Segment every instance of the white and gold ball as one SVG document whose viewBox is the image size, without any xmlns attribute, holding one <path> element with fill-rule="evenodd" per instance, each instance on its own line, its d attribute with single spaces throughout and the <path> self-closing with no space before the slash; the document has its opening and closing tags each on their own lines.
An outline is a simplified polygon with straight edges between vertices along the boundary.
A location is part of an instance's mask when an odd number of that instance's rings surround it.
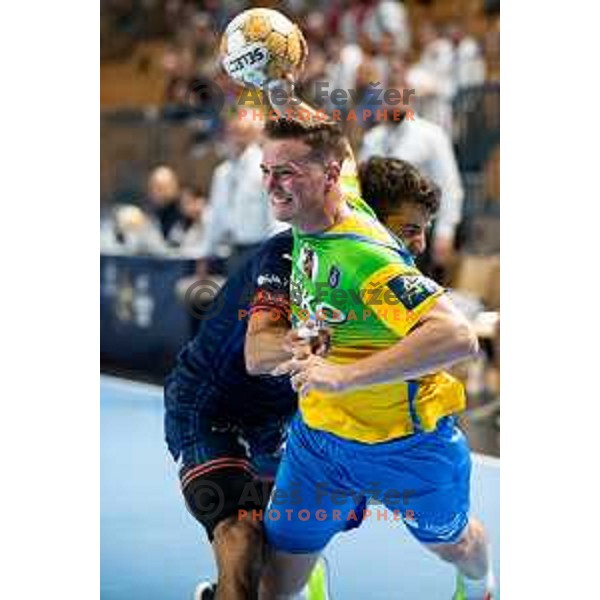
<svg viewBox="0 0 600 600">
<path fill-rule="evenodd" d="M 271 81 L 281 79 L 290 74 L 295 75 L 302 69 L 308 53 L 306 41 L 299 27 L 284 15 L 276 10 L 261 8 L 253 8 L 240 13 L 229 23 L 221 39 L 220 51 L 222 63 L 229 76 L 240 84 L 260 87 Z"/>
</svg>

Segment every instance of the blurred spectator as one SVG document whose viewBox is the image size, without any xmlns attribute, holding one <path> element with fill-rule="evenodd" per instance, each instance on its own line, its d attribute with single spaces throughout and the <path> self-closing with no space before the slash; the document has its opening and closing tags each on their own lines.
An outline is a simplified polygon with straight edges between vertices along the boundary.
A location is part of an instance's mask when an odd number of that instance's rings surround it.
<svg viewBox="0 0 600 600">
<path fill-rule="evenodd" d="M 178 254 L 185 257 L 197 258 L 201 248 L 206 229 L 205 224 L 205 217 L 207 205 L 206 198 L 201 194 L 199 190 L 194 190 L 190 188 L 184 188 L 181 194 L 179 208 L 181 214 L 181 218 L 175 225 L 171 234 L 171 238 L 177 245 Z"/>
<path fill-rule="evenodd" d="M 455 90 L 480 85 L 485 82 L 485 63 L 480 45 L 474 37 L 468 34 L 461 27 L 455 26 L 450 27 L 450 38 L 455 48 L 455 66 L 454 70 Z"/>
<path fill-rule="evenodd" d="M 163 255 L 169 253 L 169 248 L 157 227 L 138 206 L 130 205 L 121 205 L 114 208 L 112 219 L 103 223 L 101 229 L 101 252 L 107 253 L 141 255 Z"/>
<path fill-rule="evenodd" d="M 456 228 L 461 220 L 464 193 L 451 141 L 441 127 L 415 114 L 413 119 L 405 118 L 399 123 L 380 123 L 365 134 L 359 155 L 361 161 L 376 155 L 401 159 L 411 163 L 428 176 L 441 188 L 442 193 L 440 207 L 433 234 L 432 257 L 433 263 L 442 267 L 449 265 L 453 256 Z"/>
<path fill-rule="evenodd" d="M 177 232 L 180 228 L 183 216 L 180 210 L 180 188 L 177 176 L 172 168 L 165 166 L 159 166 L 152 171 L 148 179 L 147 192 L 147 197 L 144 203 L 144 208 L 148 217 L 156 226 L 167 244 L 173 246 L 177 246 Z"/>
<path fill-rule="evenodd" d="M 364 22 L 369 11 L 374 3 L 374 0 L 349 0 L 348 6 L 342 13 L 339 25 L 341 34 L 343 39 L 346 43 L 356 43 L 364 26 Z"/>
<path fill-rule="evenodd" d="M 373 61 L 378 73 L 378 78 L 374 81 L 379 81 L 383 83 L 387 82 L 390 71 L 390 66 L 396 60 L 402 57 L 402 53 L 396 50 L 393 34 L 384 31 L 377 46 L 377 51 Z"/>
<path fill-rule="evenodd" d="M 338 89 L 348 90 L 355 88 L 356 76 L 357 71 L 363 60 L 363 52 L 359 45 L 355 43 L 344 44 L 342 40 L 338 38 L 333 38 L 328 43 L 327 51 L 328 57 L 328 61 L 325 70 L 325 80 L 329 85 L 327 89 L 330 94 L 333 90 Z"/>
<path fill-rule="evenodd" d="M 267 196 L 263 187 L 260 167 L 262 152 L 259 142 L 262 134 L 262 124 L 249 117 L 241 119 L 239 112 L 226 125 L 226 141 L 229 157 L 214 170 L 209 199 L 210 210 L 202 245 L 199 254 L 202 259 L 220 255 L 220 247 L 227 246 L 230 253 L 227 267 L 228 273 L 245 257 L 259 246 L 261 242 L 283 226 L 278 227 L 272 215 Z M 205 262 L 199 266 L 199 273 L 205 273 L 207 267 Z"/>
<path fill-rule="evenodd" d="M 341 18 L 340 27 L 343 38 L 347 43 L 356 43 L 364 33 L 374 45 L 378 45 L 384 32 L 392 34 L 397 48 L 405 53 L 410 48 L 410 33 L 406 9 L 403 4 L 395 0 L 350 0 L 350 5 L 346 10 Z"/>
<path fill-rule="evenodd" d="M 210 14 L 206 12 L 198 12 L 190 21 L 189 25 L 184 31 L 183 37 L 184 43 L 193 49 L 197 60 L 206 60 L 213 57 L 214 50 L 217 46 L 217 39 L 216 28 Z"/>
<path fill-rule="evenodd" d="M 171 36 L 175 36 L 191 22 L 197 9 L 194 2 L 190 2 L 187 0 L 166 0 L 164 4 L 164 16 L 167 28 Z"/>
<path fill-rule="evenodd" d="M 212 22 L 212 27 L 214 31 L 224 31 L 224 30 L 231 18 L 241 11 L 239 0 L 203 0 L 202 5 L 203 9 L 207 15 L 210 15 Z"/>
<path fill-rule="evenodd" d="M 394 42 L 395 48 L 404 53 L 409 50 L 411 39 L 407 11 L 405 6 L 400 2 L 396 0 L 377 0 L 373 5 L 366 17 L 363 27 L 365 32 L 370 38 L 374 44 L 380 44 L 382 37 L 386 32 L 390 34 Z"/>
<path fill-rule="evenodd" d="M 312 98 L 316 96 L 313 87 L 316 82 L 321 82 L 326 81 L 327 55 L 325 51 L 319 46 L 311 46 L 309 50 L 308 58 L 302 75 L 302 79 L 300 89 L 306 92 L 311 98 L 311 104 L 317 104 Z"/>
<path fill-rule="evenodd" d="M 377 110 L 382 108 L 381 101 L 385 87 L 382 83 L 382 79 L 381 74 L 378 70 L 375 62 L 371 59 L 367 59 L 362 63 L 357 71 L 356 84 L 357 98 L 353 107 L 357 114 L 363 115 L 363 111 L 371 110 L 371 117 L 361 118 L 359 127 L 366 127 L 364 126 L 375 121 Z M 378 95 L 373 93 L 367 93 L 368 88 L 381 90 Z M 347 127 L 352 122 L 346 124 Z"/>
<path fill-rule="evenodd" d="M 455 91 L 455 53 L 453 43 L 442 35 L 430 22 L 425 22 L 420 29 L 420 39 L 422 50 L 418 61 L 410 67 L 406 76 L 408 87 L 415 89 L 419 100 L 418 107 L 423 117 L 441 126 L 451 135 L 452 129 L 452 101 Z"/>
<path fill-rule="evenodd" d="M 378 63 L 374 55 L 363 54 L 363 59 L 356 71 L 356 75 L 355 86 L 359 95 L 370 84 L 376 82 L 381 82 L 383 78 L 383 72 L 378 67 Z"/>
<path fill-rule="evenodd" d="M 205 215 L 206 199 L 197 191 L 186 187 L 179 195 L 179 187 L 176 176 L 172 170 L 163 166 L 154 170 L 150 176 L 148 186 L 148 197 L 145 203 L 145 209 L 132 205 L 121 205 L 114 208 L 111 220 L 103 220 L 101 227 L 101 247 L 103 252 L 143 255 L 197 257 L 205 234 Z"/>
<path fill-rule="evenodd" d="M 187 47 L 169 46 L 165 52 L 163 59 L 163 67 L 165 75 L 165 94 L 164 103 L 168 105 L 183 105 L 186 101 L 186 95 L 190 84 L 193 80 L 196 72 L 195 61 L 195 56 L 193 50 Z"/>
<path fill-rule="evenodd" d="M 124 253 L 135 254 L 162 255 L 169 254 L 178 243 L 177 239 L 183 217 L 179 208 L 179 184 L 176 174 L 171 168 L 164 166 L 159 166 L 150 173 L 147 185 L 147 195 L 143 202 L 142 208 L 131 205 L 125 205 L 117 206 L 114 211 L 113 224 L 115 235 L 116 249 Z"/>
<path fill-rule="evenodd" d="M 407 74 L 408 85 L 416 90 L 419 101 L 418 105 L 420 114 L 424 117 L 440 125 L 451 135 L 453 122 L 452 107 L 452 100 L 460 89 L 480 85 L 485 81 L 485 64 L 480 47 L 475 38 L 467 34 L 463 28 L 455 24 L 449 27 L 447 36 L 443 36 L 431 23 L 425 22 L 420 31 L 420 39 L 422 50 L 419 60 L 410 68 Z"/>
<path fill-rule="evenodd" d="M 313 11 L 307 16 L 303 30 L 309 47 L 309 51 L 316 46 L 324 50 L 327 39 L 330 34 L 327 29 L 327 24 L 325 15 L 321 12 L 317 11 Z"/>
</svg>

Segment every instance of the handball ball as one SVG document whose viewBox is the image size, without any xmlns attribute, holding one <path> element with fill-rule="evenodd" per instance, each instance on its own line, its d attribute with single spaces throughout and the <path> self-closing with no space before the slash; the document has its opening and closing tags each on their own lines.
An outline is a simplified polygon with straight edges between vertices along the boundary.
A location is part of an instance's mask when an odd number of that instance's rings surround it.
<svg viewBox="0 0 600 600">
<path fill-rule="evenodd" d="M 253 8 L 240 13 L 229 23 L 222 37 L 220 47 L 221 60 L 225 70 L 232 79 L 241 84 L 261 87 L 270 81 L 282 79 L 289 75 L 297 74 L 303 67 L 308 53 L 306 41 L 299 27 L 278 11 L 264 8 Z"/>
</svg>

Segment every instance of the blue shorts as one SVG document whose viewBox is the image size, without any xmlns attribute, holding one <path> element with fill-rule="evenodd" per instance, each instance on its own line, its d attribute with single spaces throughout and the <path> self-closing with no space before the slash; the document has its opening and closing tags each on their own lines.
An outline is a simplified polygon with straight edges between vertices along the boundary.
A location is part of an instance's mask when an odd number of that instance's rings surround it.
<svg viewBox="0 0 600 600">
<path fill-rule="evenodd" d="M 416 539 L 423 543 L 437 544 L 452 543 L 458 540 L 468 522 L 471 461 L 467 441 L 451 416 L 441 419 L 435 432 L 414 434 L 408 437 L 379 444 L 365 444 L 344 439 L 330 433 L 309 428 L 298 415 L 292 422 L 284 455 L 277 473 L 274 490 L 265 514 L 265 529 L 268 542 L 278 550 L 291 553 L 310 553 L 322 551 L 335 534 L 348 529 L 348 523 L 366 518 L 381 520 L 402 520 Z M 357 515 L 357 507 L 370 501 L 366 511 Z M 371 504 L 375 498 L 393 513 Z"/>
</svg>

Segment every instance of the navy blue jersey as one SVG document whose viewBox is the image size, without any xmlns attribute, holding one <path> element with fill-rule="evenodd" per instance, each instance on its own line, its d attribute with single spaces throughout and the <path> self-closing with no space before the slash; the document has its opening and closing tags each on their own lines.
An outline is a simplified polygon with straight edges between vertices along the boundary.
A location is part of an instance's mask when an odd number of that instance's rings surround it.
<svg viewBox="0 0 600 600">
<path fill-rule="evenodd" d="M 213 301 L 220 309 L 211 317 L 203 321 L 197 334 L 180 352 L 175 367 L 165 382 L 165 398 L 168 411 L 194 412 L 197 418 L 204 419 L 220 418 L 249 423 L 261 423 L 276 417 L 291 415 L 297 407 L 297 396 L 290 387 L 289 377 L 251 376 L 246 371 L 244 355 L 245 337 L 249 315 L 258 310 L 278 310 L 289 316 L 289 283 L 291 270 L 292 234 L 288 230 L 267 240 L 236 273 L 232 274 Z"/>
</svg>

